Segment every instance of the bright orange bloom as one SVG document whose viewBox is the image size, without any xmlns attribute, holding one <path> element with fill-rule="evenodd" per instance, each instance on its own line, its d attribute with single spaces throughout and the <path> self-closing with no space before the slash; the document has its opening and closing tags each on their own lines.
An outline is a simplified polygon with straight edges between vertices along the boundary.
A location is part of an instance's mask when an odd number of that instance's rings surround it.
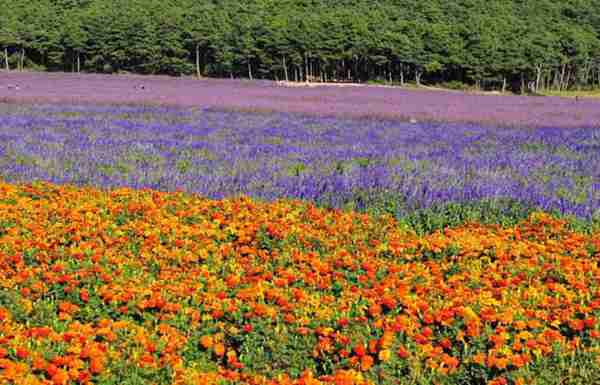
<svg viewBox="0 0 600 385">
<path fill-rule="evenodd" d="M 59 369 L 51 378 L 52 384 L 55 385 L 65 385 L 67 384 L 69 380 L 69 376 L 67 371 L 62 369 Z"/>
<path fill-rule="evenodd" d="M 104 369 L 104 364 L 101 359 L 97 358 L 93 358 L 90 362 L 89 369 L 92 374 L 97 374 L 101 373 Z"/>
<path fill-rule="evenodd" d="M 217 343 L 219 344 L 214 345 L 214 351 L 216 355 L 220 357 L 224 355 L 225 353 L 225 346 L 221 343 Z"/>
<path fill-rule="evenodd" d="M 374 362 L 373 357 L 369 355 L 364 355 L 363 357 L 362 355 L 360 362 L 360 366 L 362 371 L 368 371 L 372 366 Z"/>
<path fill-rule="evenodd" d="M 205 349 L 209 349 L 213 346 L 214 342 L 213 337 L 209 335 L 205 335 L 200 338 L 200 343 Z"/>
</svg>

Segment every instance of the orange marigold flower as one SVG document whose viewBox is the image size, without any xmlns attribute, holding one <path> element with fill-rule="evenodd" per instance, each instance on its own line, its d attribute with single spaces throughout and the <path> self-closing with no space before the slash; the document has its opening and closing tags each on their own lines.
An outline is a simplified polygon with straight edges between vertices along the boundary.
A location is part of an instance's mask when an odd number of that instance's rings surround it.
<svg viewBox="0 0 600 385">
<path fill-rule="evenodd" d="M 373 304 L 369 307 L 368 311 L 370 316 L 374 318 L 375 318 L 381 314 L 382 313 L 382 309 L 381 305 L 377 304 Z"/>
<path fill-rule="evenodd" d="M 92 374 L 97 374 L 101 373 L 104 369 L 104 364 L 102 360 L 98 358 L 93 358 L 90 362 L 89 369 Z"/>
<path fill-rule="evenodd" d="M 225 346 L 221 343 L 219 343 L 214 346 L 214 351 L 216 355 L 220 357 L 224 355 L 225 353 Z"/>
<path fill-rule="evenodd" d="M 213 345 L 214 341 L 212 336 L 208 335 L 205 335 L 200 338 L 200 344 L 206 349 L 210 349 Z"/>
<path fill-rule="evenodd" d="M 517 368 L 520 368 L 524 366 L 527 362 L 527 360 L 520 354 L 516 354 L 511 357 L 511 364 Z"/>
<path fill-rule="evenodd" d="M 501 369 L 505 369 L 508 365 L 509 364 L 508 359 L 504 358 L 497 358 L 494 363 L 497 368 L 503 370 Z"/>
<path fill-rule="evenodd" d="M 486 358 L 485 354 L 481 353 L 478 353 L 474 355 L 472 359 L 473 362 L 479 365 L 485 366 Z"/>
<path fill-rule="evenodd" d="M 457 368 L 460 362 L 457 358 L 446 354 L 443 355 L 442 360 L 443 364 L 450 368 Z"/>
<path fill-rule="evenodd" d="M 488 385 L 508 385 L 508 380 L 504 377 L 498 377 L 488 382 Z"/>
<path fill-rule="evenodd" d="M 373 354 L 377 352 L 378 348 L 378 340 L 374 339 L 373 339 L 368 342 L 368 347 L 369 353 L 371 353 Z"/>
<path fill-rule="evenodd" d="M 578 332 L 582 331 L 585 327 L 585 324 L 583 320 L 579 320 L 579 319 L 577 320 L 573 320 L 569 322 L 569 325 L 571 329 Z"/>
<path fill-rule="evenodd" d="M 38 356 L 33 359 L 32 365 L 32 369 L 38 371 L 44 371 L 47 365 L 46 361 L 42 358 L 43 357 Z"/>
<path fill-rule="evenodd" d="M 59 369 L 51 378 L 52 384 L 55 385 L 65 385 L 67 384 L 69 380 L 69 376 L 67 371 L 62 369 Z"/>
<path fill-rule="evenodd" d="M 363 357 L 362 355 L 360 362 L 360 366 L 362 371 L 368 371 L 372 366 L 374 361 L 372 356 L 368 355 L 364 355 Z"/>
</svg>

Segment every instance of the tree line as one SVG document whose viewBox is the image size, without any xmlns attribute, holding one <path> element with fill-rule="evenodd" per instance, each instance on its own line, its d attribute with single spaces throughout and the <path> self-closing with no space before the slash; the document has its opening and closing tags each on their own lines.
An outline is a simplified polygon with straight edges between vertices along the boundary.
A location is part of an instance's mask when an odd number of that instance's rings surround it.
<svg viewBox="0 0 600 385">
<path fill-rule="evenodd" d="M 295 81 L 320 81 L 445 83 L 517 91 L 600 87 L 600 0 L 216 0 L 0 0 L 0 60 L 5 71 L 31 69 L 57 71 L 118 72 L 225 77 L 239 77 Z"/>
</svg>

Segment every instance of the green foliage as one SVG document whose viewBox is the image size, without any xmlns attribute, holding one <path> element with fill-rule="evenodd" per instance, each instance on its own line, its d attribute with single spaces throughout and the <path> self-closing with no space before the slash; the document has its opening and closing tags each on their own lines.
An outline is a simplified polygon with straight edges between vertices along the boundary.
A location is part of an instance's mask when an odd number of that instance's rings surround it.
<svg viewBox="0 0 600 385">
<path fill-rule="evenodd" d="M 555 2 L 550 0 L 521 1 L 505 0 L 448 2 L 440 0 L 386 0 L 375 2 L 364 0 L 279 0 L 168 0 L 0 0 L 0 64 L 10 69 L 35 68 L 69 71 L 161 73 L 176 75 L 188 74 L 294 80 L 401 82 L 446 82 L 533 92 L 562 91 L 572 88 L 600 86 L 600 8 L 597 0 Z"/>
</svg>

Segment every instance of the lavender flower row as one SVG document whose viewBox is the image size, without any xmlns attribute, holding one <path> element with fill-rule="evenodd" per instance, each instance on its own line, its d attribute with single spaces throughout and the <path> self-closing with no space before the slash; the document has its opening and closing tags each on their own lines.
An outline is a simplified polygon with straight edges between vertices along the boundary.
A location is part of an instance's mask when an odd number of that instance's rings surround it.
<svg viewBox="0 0 600 385">
<path fill-rule="evenodd" d="M 387 120 L 330 118 L 281 113 L 261 114 L 167 107 L 144 107 L 77 105 L 48 105 L 26 106 L 0 104 L 0 178 L 17 182 L 45 180 L 57 183 L 91 184 L 104 187 L 125 186 L 166 190 L 181 189 L 217 198 L 241 194 L 267 199 L 290 197 L 311 200 L 338 207 L 350 204 L 360 208 L 376 197 L 390 197 L 409 210 L 451 201 L 460 202 L 491 198 L 515 199 L 548 210 L 557 210 L 587 218 L 600 214 L 600 129 L 532 128 L 528 129 L 494 128 L 474 124 L 434 123 L 413 124 Z"/>
<path fill-rule="evenodd" d="M 472 122 L 494 126 L 535 127 L 600 127 L 600 101 L 591 99 L 577 100 L 564 98 L 490 95 L 486 96 L 456 92 L 447 92 L 377 87 L 337 87 L 331 86 L 309 87 L 282 87 L 271 81 L 197 80 L 183 78 L 127 76 L 31 73 L 0 74 L 0 100 L 22 102 L 26 101 L 72 103 L 152 104 L 208 108 L 213 107 L 241 110 L 303 113 L 317 116 L 368 117 L 426 121 Z"/>
</svg>

